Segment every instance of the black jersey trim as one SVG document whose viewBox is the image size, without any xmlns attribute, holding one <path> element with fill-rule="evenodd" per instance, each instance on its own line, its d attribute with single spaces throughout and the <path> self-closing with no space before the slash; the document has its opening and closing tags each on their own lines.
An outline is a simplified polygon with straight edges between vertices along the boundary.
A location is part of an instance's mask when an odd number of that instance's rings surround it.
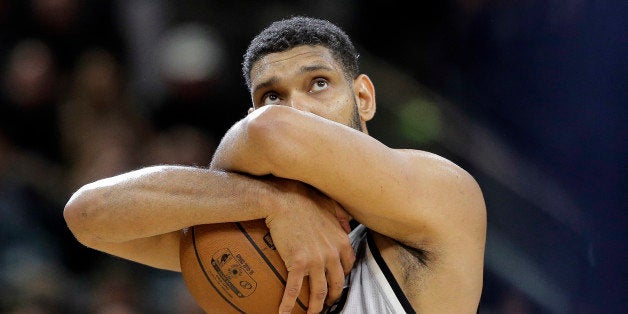
<svg viewBox="0 0 628 314">
<path fill-rule="evenodd" d="M 372 237 L 372 234 L 370 230 L 367 230 L 367 242 L 370 250 L 375 260 L 389 283 L 397 298 L 403 307 L 406 313 L 415 314 L 416 312 L 408 300 L 403 291 L 384 260 L 376 246 Z"/>
</svg>

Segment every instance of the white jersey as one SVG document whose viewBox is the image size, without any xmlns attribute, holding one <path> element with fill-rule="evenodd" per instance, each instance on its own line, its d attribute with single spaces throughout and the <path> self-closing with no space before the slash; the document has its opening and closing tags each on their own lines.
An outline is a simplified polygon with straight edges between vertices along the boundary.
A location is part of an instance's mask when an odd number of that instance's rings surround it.
<svg viewBox="0 0 628 314">
<path fill-rule="evenodd" d="M 363 225 L 358 225 L 350 234 L 351 243 L 356 253 L 356 260 L 350 275 L 347 277 L 343 294 L 339 300 L 329 308 L 327 313 L 339 313 L 380 314 L 389 313 L 393 314 L 408 313 L 416 313 L 398 284 L 374 243 L 370 231 Z"/>
</svg>

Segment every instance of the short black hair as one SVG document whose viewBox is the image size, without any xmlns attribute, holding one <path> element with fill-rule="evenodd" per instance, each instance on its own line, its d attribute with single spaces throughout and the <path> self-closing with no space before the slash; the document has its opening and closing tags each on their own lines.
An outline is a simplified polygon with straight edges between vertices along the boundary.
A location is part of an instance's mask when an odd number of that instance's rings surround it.
<svg viewBox="0 0 628 314">
<path fill-rule="evenodd" d="M 330 50 L 334 58 L 342 67 L 347 78 L 350 79 L 357 77 L 359 70 L 358 59 L 359 55 L 350 38 L 341 28 L 326 20 L 303 16 L 293 16 L 293 17 L 276 21 L 259 33 L 251 42 L 244 56 L 242 67 L 242 72 L 248 89 L 251 89 L 250 73 L 252 64 L 266 55 L 272 53 L 285 51 L 298 46 L 307 45 L 315 46 L 320 45 L 325 47 Z"/>
</svg>

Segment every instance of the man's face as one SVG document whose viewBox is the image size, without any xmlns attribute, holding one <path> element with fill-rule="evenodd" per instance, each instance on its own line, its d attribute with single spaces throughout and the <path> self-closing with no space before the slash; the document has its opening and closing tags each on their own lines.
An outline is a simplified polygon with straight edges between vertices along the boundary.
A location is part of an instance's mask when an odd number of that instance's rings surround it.
<svg viewBox="0 0 628 314">
<path fill-rule="evenodd" d="M 359 117 L 352 85 L 345 77 L 341 67 L 334 59 L 331 53 L 327 48 L 320 46 L 299 46 L 283 52 L 269 54 L 254 63 L 251 72 L 252 97 L 254 108 L 259 108 L 265 105 L 282 105 L 309 112 L 330 120 L 361 130 Z"/>
</svg>

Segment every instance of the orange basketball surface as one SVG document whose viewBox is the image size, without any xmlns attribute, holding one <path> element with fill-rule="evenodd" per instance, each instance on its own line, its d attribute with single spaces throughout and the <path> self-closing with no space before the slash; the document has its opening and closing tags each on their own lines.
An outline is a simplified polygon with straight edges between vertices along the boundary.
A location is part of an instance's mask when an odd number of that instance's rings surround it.
<svg viewBox="0 0 628 314">
<path fill-rule="evenodd" d="M 263 220 L 201 225 L 187 228 L 181 241 L 180 250 L 181 271 L 186 285 L 192 296 L 207 313 L 276 313 L 282 298 L 287 276 L 285 265 L 275 248 L 268 229 Z M 306 279 L 292 313 L 306 313 L 309 294 L 309 287 Z"/>
</svg>

